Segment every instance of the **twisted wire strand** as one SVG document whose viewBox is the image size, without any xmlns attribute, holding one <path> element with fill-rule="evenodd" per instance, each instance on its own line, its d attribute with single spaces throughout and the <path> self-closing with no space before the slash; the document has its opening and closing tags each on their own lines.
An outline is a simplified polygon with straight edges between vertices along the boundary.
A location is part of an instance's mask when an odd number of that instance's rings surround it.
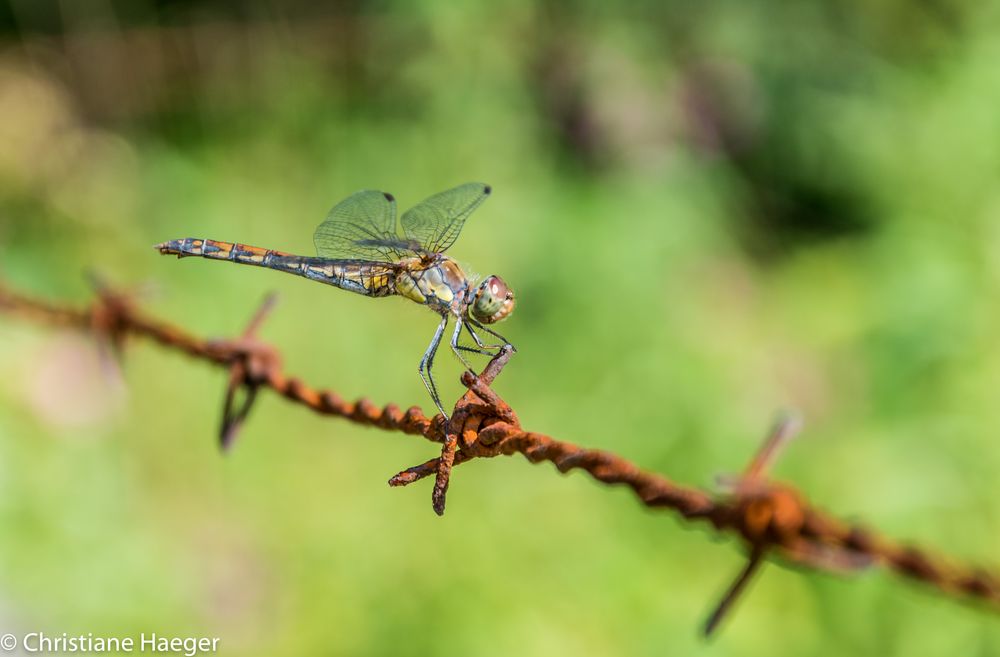
<svg viewBox="0 0 1000 657">
<path fill-rule="evenodd" d="M 672 510 L 685 519 L 740 538 L 751 559 L 710 618 L 704 630 L 711 633 L 765 555 L 824 572 L 852 571 L 870 565 L 881 565 L 906 578 L 927 584 L 946 594 L 979 601 L 1000 610 L 1000 578 L 994 571 L 945 559 L 926 549 L 901 544 L 862 526 L 842 521 L 812 506 L 794 487 L 765 480 L 762 464 L 776 450 L 773 443 L 766 444 L 749 469 L 745 480 L 728 494 L 715 494 L 676 483 L 662 475 L 652 473 L 611 452 L 589 449 L 521 428 L 515 412 L 488 387 L 512 354 L 503 349 L 477 378 L 466 372 L 462 382 L 469 388 L 457 404 L 449 423 L 440 414 L 429 418 L 416 405 L 404 411 L 393 403 L 380 407 L 364 397 L 350 403 L 331 390 L 317 389 L 283 371 L 279 352 L 252 336 L 264 313 L 258 313 L 242 337 L 230 340 L 207 340 L 145 314 L 125 295 L 101 288 L 91 306 L 77 309 L 19 294 L 0 284 L 0 311 L 44 324 L 86 330 L 120 348 L 127 336 L 145 337 L 162 346 L 230 368 L 229 395 L 239 386 L 269 389 L 320 414 L 336 416 L 355 423 L 418 436 L 445 446 L 442 456 L 405 469 L 389 480 L 390 486 L 405 486 L 429 476 L 436 476 L 434 508 L 443 513 L 444 495 L 452 469 L 474 459 L 520 454 L 531 463 L 550 462 L 562 473 L 579 469 L 603 484 L 628 486 L 646 507 Z M 223 424 L 223 439 L 236 428 Z"/>
</svg>

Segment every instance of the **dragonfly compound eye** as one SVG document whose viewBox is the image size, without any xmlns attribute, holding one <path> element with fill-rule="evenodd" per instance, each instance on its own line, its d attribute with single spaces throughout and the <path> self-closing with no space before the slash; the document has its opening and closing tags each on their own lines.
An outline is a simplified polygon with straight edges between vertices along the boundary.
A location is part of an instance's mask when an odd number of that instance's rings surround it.
<svg viewBox="0 0 1000 657">
<path fill-rule="evenodd" d="M 483 323 L 494 323 L 502 320 L 512 312 L 515 303 L 513 293 L 502 279 L 497 276 L 489 276 L 478 286 L 470 312 L 474 319 Z"/>
</svg>

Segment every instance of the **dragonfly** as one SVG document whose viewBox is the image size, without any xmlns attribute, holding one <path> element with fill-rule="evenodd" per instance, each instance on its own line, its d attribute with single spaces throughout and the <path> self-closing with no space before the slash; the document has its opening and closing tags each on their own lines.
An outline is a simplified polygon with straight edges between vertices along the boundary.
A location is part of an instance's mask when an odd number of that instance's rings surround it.
<svg viewBox="0 0 1000 657">
<path fill-rule="evenodd" d="M 446 252 L 456 241 L 468 217 L 491 195 L 491 186 L 481 183 L 467 183 L 427 198 L 401 215 L 397 226 L 396 200 L 392 194 L 376 190 L 360 190 L 334 206 L 313 234 L 317 256 L 302 256 L 243 244 L 196 238 L 175 239 L 154 246 L 160 253 L 185 257 L 194 256 L 262 267 L 297 275 L 369 297 L 399 296 L 430 308 L 442 318 L 419 364 L 417 372 L 439 411 L 447 418 L 432 373 L 434 359 L 450 320 L 456 323 L 450 339 L 451 350 L 466 369 L 475 374 L 463 352 L 495 356 L 502 348 L 514 346 L 490 326 L 508 317 L 516 305 L 513 292 L 500 276 L 490 275 L 477 284 Z M 472 337 L 476 347 L 458 343 L 463 329 Z M 479 330 L 503 342 L 490 345 L 478 334 Z"/>
</svg>

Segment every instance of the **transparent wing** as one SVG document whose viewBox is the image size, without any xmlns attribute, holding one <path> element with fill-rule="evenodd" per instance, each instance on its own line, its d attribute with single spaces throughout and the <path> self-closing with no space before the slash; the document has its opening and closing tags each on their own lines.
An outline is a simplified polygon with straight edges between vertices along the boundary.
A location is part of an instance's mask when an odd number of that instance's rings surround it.
<svg viewBox="0 0 1000 657">
<path fill-rule="evenodd" d="M 423 251 L 429 253 L 440 253 L 445 251 L 455 242 L 467 218 L 491 193 L 491 187 L 482 183 L 468 183 L 430 197 L 406 212 L 401 218 L 401 225 L 407 240 L 420 245 Z"/>
<path fill-rule="evenodd" d="M 392 262 L 400 259 L 405 252 L 412 251 L 412 245 L 399 237 L 396 231 L 396 205 L 394 197 L 390 194 L 375 190 L 363 190 L 350 196 L 333 207 L 325 220 L 314 232 L 314 243 L 319 257 L 334 259 L 356 259 Z"/>
</svg>

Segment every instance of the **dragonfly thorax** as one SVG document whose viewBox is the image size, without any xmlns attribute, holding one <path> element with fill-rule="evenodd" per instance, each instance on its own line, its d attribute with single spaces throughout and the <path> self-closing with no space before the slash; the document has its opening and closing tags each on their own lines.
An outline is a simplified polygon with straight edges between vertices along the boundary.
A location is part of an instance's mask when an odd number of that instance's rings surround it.
<svg viewBox="0 0 1000 657">
<path fill-rule="evenodd" d="M 423 305 L 427 305 L 442 314 L 447 313 L 460 314 L 464 306 L 469 287 L 469 279 L 454 260 L 440 255 L 432 259 L 418 258 L 405 259 L 399 263 L 399 272 L 395 279 L 395 288 L 400 295 Z"/>
</svg>

